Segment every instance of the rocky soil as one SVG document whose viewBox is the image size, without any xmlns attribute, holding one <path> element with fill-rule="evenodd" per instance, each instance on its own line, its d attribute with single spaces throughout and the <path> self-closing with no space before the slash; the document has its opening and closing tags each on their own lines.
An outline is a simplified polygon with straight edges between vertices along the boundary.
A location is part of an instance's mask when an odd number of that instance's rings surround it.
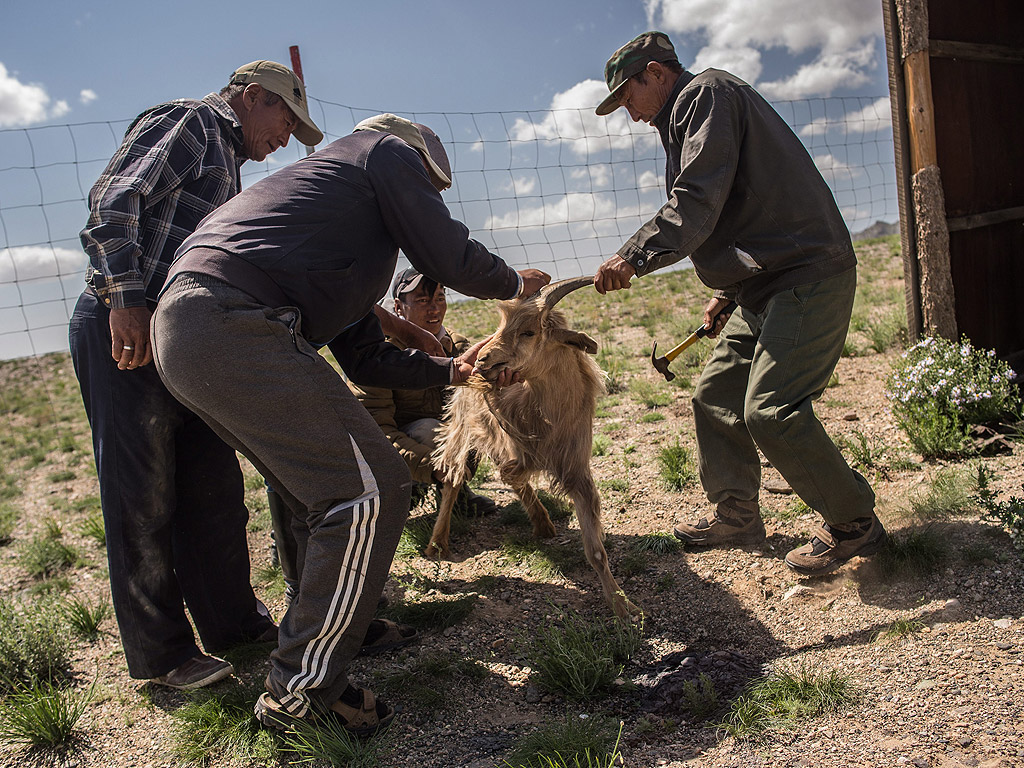
<svg viewBox="0 0 1024 768">
<path fill-rule="evenodd" d="M 802 579 L 785 567 L 783 555 L 806 541 L 817 519 L 791 495 L 770 492 L 781 478 L 765 466 L 762 503 L 770 536 L 763 547 L 630 556 L 638 537 L 670 528 L 704 508 L 697 485 L 680 492 L 664 491 L 656 458 L 659 449 L 676 441 L 693 448 L 689 392 L 660 384 L 673 396 L 660 421 L 641 420 L 653 410 L 620 391 L 603 409 L 595 431 L 610 437 L 607 451 L 592 462 L 602 493 L 609 560 L 625 591 L 645 611 L 642 651 L 626 665 L 613 693 L 586 704 L 569 703 L 538 688 L 522 652 L 530 635 L 568 608 L 590 618 L 607 615 L 596 578 L 579 556 L 552 576 L 512 561 L 502 541 L 530 534 L 500 510 L 453 535 L 453 562 L 438 564 L 415 556 L 397 559 L 387 591 L 392 603 L 478 595 L 474 609 L 463 622 L 442 631 L 426 631 L 420 643 L 403 651 L 355 662 L 351 676 L 378 689 L 432 655 L 471 664 L 479 673 L 426 679 L 440 695 L 426 706 L 401 687 L 386 698 L 404 708 L 392 730 L 380 766 L 499 766 L 517 740 L 536 727 L 582 715 L 622 720 L 622 764 L 639 768 L 658 766 L 893 766 L 997 768 L 1024 765 L 1024 562 L 1004 531 L 974 511 L 927 524 L 907 512 L 910 502 L 943 467 L 914 456 L 886 408 L 882 387 L 893 353 L 845 357 L 817 410 L 834 439 L 864 439 L 878 454 L 873 467 L 864 469 L 877 492 L 879 516 L 894 535 L 931 526 L 947 544 L 946 558 L 931 574 L 885 576 L 875 561 L 855 560 L 827 578 Z M 113 621 L 108 619 L 97 643 L 76 642 L 73 668 L 82 686 L 96 679 L 96 697 L 81 723 L 81 737 L 72 750 L 58 755 L 0 746 L 0 765 L 102 768 L 181 765 L 173 750 L 173 714 L 188 698 L 128 678 Z M 857 703 L 756 740 L 737 740 L 690 716 L 684 704 L 684 682 L 708 677 L 725 705 L 753 678 L 783 668 L 848 676 L 860 694 Z M 85 562 L 70 572 L 70 589 L 91 599 L 108 598 L 104 551 L 78 531 L 84 513 L 73 504 L 97 493 L 88 459 L 67 459 L 75 478 L 54 480 L 54 465 L 17 466 L 23 512 L 12 543 L 0 550 L 0 589 L 5 597 L 24 595 L 34 585 L 19 560 L 21 546 L 54 510 Z M 51 407 L 58 412 L 73 400 L 74 380 L 66 359 L 56 357 L 23 374 L 5 366 L 2 391 L 10 393 L 21 377 L 53 376 Z M 1010 453 L 984 459 L 1003 498 L 1022 489 L 1024 448 L 1017 442 Z M 250 469 L 249 498 L 254 510 L 251 545 L 255 573 L 269 562 L 269 537 L 258 479 Z M 237 660 L 241 681 L 222 685 L 258 684 L 267 670 L 263 656 Z M 559 546 L 572 553 L 581 549 L 578 527 L 573 520 L 559 523 Z M 79 416 L 62 425 L 88 453 L 88 430 Z M 506 508 L 515 498 L 494 479 L 481 487 Z M 880 636 L 895 622 L 915 622 L 916 631 L 890 640 Z M 263 764 L 212 752 L 211 766 Z M 259 587 L 277 617 L 285 608 L 279 591 Z M 20 428 L 20 416 L 7 416 L 12 428 Z M 657 385 L 656 373 L 637 373 Z"/>
</svg>

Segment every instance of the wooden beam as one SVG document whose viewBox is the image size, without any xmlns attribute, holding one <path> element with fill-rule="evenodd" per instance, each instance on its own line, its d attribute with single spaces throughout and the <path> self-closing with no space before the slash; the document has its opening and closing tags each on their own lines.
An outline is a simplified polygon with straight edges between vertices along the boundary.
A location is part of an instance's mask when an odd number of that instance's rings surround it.
<svg viewBox="0 0 1024 768">
<path fill-rule="evenodd" d="M 908 121 L 910 126 L 909 139 L 911 154 L 910 159 L 911 173 L 915 173 L 929 166 L 937 164 L 937 156 L 934 117 L 934 106 L 931 86 L 929 56 L 927 49 L 909 54 L 903 61 L 906 88 Z"/>
<path fill-rule="evenodd" d="M 947 227 L 950 232 L 967 230 L 980 228 L 1013 221 L 1024 221 L 1024 206 L 956 217 L 947 218 Z"/>
<path fill-rule="evenodd" d="M 950 58 L 984 62 L 1017 64 L 1024 63 L 1024 49 L 1007 46 L 968 43 L 956 41 L 936 40 L 929 40 L 929 52 L 932 56 L 940 58 Z"/>
</svg>

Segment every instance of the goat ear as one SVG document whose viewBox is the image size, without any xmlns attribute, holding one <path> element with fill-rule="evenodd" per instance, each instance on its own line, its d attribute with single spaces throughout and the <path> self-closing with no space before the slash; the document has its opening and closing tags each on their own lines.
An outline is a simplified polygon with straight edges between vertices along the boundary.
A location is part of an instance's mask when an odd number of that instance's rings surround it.
<svg viewBox="0 0 1024 768">
<path fill-rule="evenodd" d="M 585 333 L 564 329 L 553 329 L 551 332 L 551 338 L 557 342 L 576 347 L 589 354 L 596 354 L 598 347 L 597 343 Z"/>
</svg>

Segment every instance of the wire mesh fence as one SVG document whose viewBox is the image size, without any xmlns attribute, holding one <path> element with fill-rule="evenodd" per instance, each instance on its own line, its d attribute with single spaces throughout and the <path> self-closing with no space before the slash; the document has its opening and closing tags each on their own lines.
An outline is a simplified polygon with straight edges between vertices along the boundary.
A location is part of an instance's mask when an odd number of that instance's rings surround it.
<svg viewBox="0 0 1024 768">
<path fill-rule="evenodd" d="M 655 130 L 629 121 L 623 109 L 605 119 L 586 109 L 472 113 L 408 112 L 401 115 L 434 128 L 450 154 L 454 183 L 444 196 L 454 216 L 465 222 L 474 236 L 515 267 L 533 266 L 549 272 L 556 278 L 590 273 L 654 212 L 664 200 L 664 156 Z M 0 360 L 67 349 L 67 322 L 83 286 L 86 259 L 77 236 L 86 219 L 88 191 L 118 145 L 132 118 L 122 120 L 0 130 Z M 774 103 L 775 108 L 803 140 L 835 196 L 853 233 L 878 220 L 894 221 L 898 216 L 888 97 L 812 99 Z M 357 122 L 383 110 L 361 109 L 311 97 L 311 113 L 329 141 L 348 134 Z M 304 155 L 304 149 L 294 142 L 262 162 L 242 166 L 243 187 Z"/>
</svg>

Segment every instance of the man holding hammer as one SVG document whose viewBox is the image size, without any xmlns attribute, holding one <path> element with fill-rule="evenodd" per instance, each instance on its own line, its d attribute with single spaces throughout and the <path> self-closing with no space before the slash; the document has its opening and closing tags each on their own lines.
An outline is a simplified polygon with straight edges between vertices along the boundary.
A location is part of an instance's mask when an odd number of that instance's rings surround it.
<svg viewBox="0 0 1024 768">
<path fill-rule="evenodd" d="M 633 121 L 644 121 L 659 131 L 666 154 L 667 203 L 597 270 L 594 281 L 599 293 L 630 287 L 630 280 L 689 257 L 698 276 L 714 293 L 703 314 L 708 337 L 721 336 L 694 392 L 693 403 L 701 482 L 712 507 L 697 521 L 678 525 L 673 533 L 684 542 L 702 546 L 756 544 L 767 537 L 758 502 L 760 479 L 759 449 L 802 499 L 825 519 L 808 543 L 785 556 L 788 566 L 805 576 L 829 573 L 854 557 L 875 553 L 885 541 L 885 531 L 874 513 L 874 494 L 864 477 L 850 468 L 814 414 L 812 403 L 822 393 L 838 361 L 847 334 L 856 285 L 856 259 L 848 231 L 832 195 L 802 143 L 780 117 L 752 87 L 727 72 L 712 69 L 695 75 L 682 68 L 667 35 L 648 31 L 613 53 L 604 70 L 610 93 L 595 111 L 604 116 L 624 106 Z"/>
</svg>

